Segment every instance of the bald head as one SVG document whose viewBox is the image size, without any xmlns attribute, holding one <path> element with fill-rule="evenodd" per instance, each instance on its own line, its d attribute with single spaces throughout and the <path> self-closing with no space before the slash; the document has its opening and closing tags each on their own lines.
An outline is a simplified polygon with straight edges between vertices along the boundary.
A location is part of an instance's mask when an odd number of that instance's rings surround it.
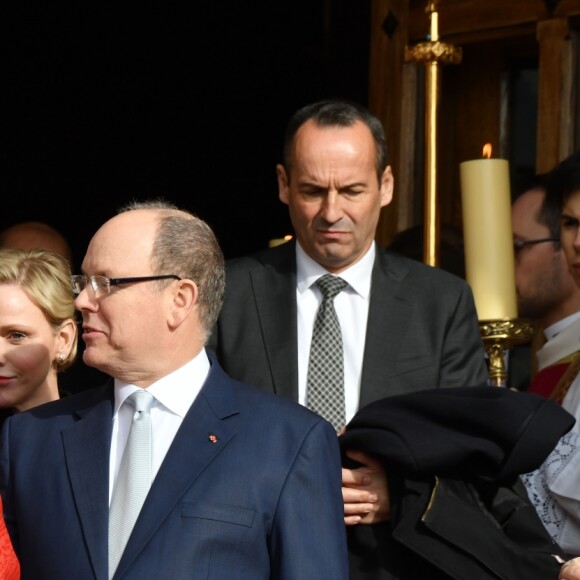
<svg viewBox="0 0 580 580">
<path fill-rule="evenodd" d="M 72 262 L 72 251 L 66 239 L 55 229 L 43 222 L 30 221 L 17 224 L 7 228 L 0 233 L 0 248 L 28 250 L 38 249 L 51 251 L 64 257 L 70 262 Z"/>
</svg>

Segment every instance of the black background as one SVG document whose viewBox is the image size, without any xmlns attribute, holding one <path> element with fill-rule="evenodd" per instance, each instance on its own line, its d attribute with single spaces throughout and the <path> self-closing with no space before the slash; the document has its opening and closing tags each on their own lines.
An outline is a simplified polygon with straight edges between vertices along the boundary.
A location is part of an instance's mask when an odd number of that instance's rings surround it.
<svg viewBox="0 0 580 580">
<path fill-rule="evenodd" d="M 91 236 L 119 207 L 132 199 L 163 197 L 207 220 L 217 233 L 227 258 L 266 247 L 268 240 L 291 232 L 286 209 L 277 198 L 275 164 L 280 161 L 282 135 L 288 117 L 299 107 L 319 98 L 344 97 L 366 104 L 368 95 L 369 6 L 358 0 L 301 0 L 290 2 L 248 3 L 192 3 L 188 8 L 159 5 L 133 9 L 89 3 L 19 5 L 7 18 L 7 55 L 4 147 L 2 155 L 2 210 L 0 228 L 25 220 L 44 220 L 59 229 L 71 242 L 77 268 Z"/>
</svg>

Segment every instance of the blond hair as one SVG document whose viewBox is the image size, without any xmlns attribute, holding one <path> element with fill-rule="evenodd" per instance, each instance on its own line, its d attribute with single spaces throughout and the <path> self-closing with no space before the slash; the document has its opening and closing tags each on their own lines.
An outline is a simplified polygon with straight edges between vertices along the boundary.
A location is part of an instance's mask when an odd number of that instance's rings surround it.
<svg viewBox="0 0 580 580">
<path fill-rule="evenodd" d="M 26 250 L 0 249 L 0 284 L 12 284 L 17 285 L 25 292 L 28 297 L 42 312 L 56 334 L 69 319 L 75 320 L 74 297 L 71 282 L 71 274 L 69 262 L 60 255 L 53 252 L 42 250 Z M 72 365 L 76 356 L 77 348 L 77 336 L 67 357 L 62 361 L 58 361 L 57 370 L 63 370 Z"/>
</svg>

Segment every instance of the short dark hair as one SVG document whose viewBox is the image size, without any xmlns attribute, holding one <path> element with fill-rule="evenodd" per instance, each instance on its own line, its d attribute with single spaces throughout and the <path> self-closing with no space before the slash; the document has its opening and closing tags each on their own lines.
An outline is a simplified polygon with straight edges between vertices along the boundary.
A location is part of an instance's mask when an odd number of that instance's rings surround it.
<svg viewBox="0 0 580 580">
<path fill-rule="evenodd" d="M 544 197 L 537 214 L 535 218 L 537 222 L 547 227 L 549 232 L 549 237 L 560 238 L 561 214 L 560 199 L 556 200 L 552 199 L 556 192 L 549 187 L 550 173 L 543 173 L 535 176 L 530 180 L 523 192 L 537 190 L 544 192 Z"/>
<path fill-rule="evenodd" d="M 542 188 L 545 192 L 545 197 L 538 216 L 538 221 L 549 228 L 551 237 L 560 237 L 561 217 L 563 205 L 569 196 L 575 191 L 580 190 L 580 152 L 576 152 L 564 160 L 549 172 L 538 176 Z"/>
<path fill-rule="evenodd" d="M 553 186 L 561 191 L 562 199 L 562 204 L 574 192 L 580 189 L 580 151 L 578 151 L 561 162 L 559 166 L 553 170 L 554 174 L 553 179 Z"/>
<path fill-rule="evenodd" d="M 387 150 L 385 133 L 381 122 L 360 104 L 343 100 L 323 100 L 305 106 L 297 111 L 290 119 L 286 128 L 283 146 L 283 161 L 288 180 L 290 178 L 292 145 L 299 128 L 311 119 L 320 127 L 351 127 L 357 122 L 363 122 L 371 132 L 375 143 L 377 176 L 380 183 L 383 172 L 387 166 Z"/>
</svg>

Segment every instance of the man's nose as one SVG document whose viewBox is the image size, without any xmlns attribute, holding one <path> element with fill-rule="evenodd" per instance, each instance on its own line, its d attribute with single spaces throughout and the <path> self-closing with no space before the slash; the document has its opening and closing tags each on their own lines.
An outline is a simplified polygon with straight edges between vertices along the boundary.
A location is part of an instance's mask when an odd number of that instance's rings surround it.
<svg viewBox="0 0 580 580">
<path fill-rule="evenodd" d="M 341 198 L 336 190 L 330 190 L 324 198 L 321 206 L 320 215 L 327 223 L 334 223 L 339 221 L 342 216 Z"/>
<path fill-rule="evenodd" d="M 74 303 L 76 309 L 80 311 L 87 310 L 96 310 L 98 302 L 96 296 L 94 292 L 89 291 L 89 283 L 80 293 L 79 293 L 75 299 Z"/>
</svg>

